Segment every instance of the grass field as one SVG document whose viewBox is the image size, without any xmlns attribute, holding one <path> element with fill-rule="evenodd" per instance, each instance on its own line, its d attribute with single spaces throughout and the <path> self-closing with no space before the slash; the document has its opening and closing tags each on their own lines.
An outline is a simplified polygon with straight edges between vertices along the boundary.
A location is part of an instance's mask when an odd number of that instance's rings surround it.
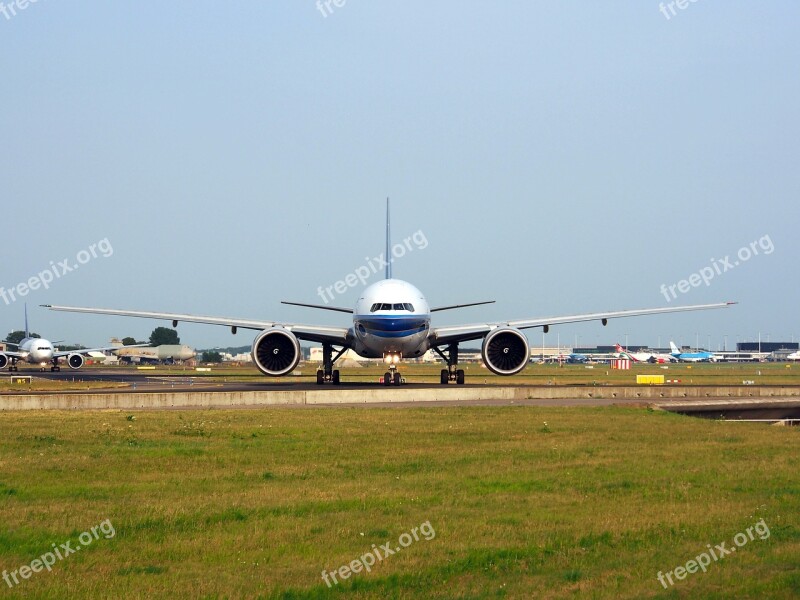
<svg viewBox="0 0 800 600">
<path fill-rule="evenodd" d="M 17 571 L 64 543 L 86 546 L 12 587 L 0 581 L 2 597 L 69 598 L 575 598 L 796 598 L 800 593 L 800 491 L 797 429 L 694 419 L 646 409 L 615 408 L 456 407 L 399 409 L 275 409 L 137 412 L 22 412 L 0 414 L 0 570 Z M 657 578 L 725 541 L 728 549 L 759 522 L 759 534 L 732 553 L 665 589 Z M 321 577 L 388 543 L 393 550 L 401 542 L 408 547 L 329 588 Z"/>
</svg>

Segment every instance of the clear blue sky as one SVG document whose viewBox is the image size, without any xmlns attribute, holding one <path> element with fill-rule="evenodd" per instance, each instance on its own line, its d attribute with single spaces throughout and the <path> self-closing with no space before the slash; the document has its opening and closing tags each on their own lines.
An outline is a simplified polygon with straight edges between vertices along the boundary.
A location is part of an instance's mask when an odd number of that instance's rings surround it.
<svg viewBox="0 0 800 600">
<path fill-rule="evenodd" d="M 160 322 L 53 313 L 37 307 L 44 302 L 327 323 L 347 322 L 346 315 L 282 306 L 281 299 L 320 303 L 316 288 L 333 284 L 383 250 L 383 199 L 392 196 L 395 240 L 421 230 L 429 243 L 395 263 L 394 274 L 419 286 L 433 305 L 491 299 L 498 303 L 444 315 L 436 323 L 467 322 L 734 300 L 741 304 L 726 311 L 555 327 L 545 340 L 582 343 L 667 343 L 721 342 L 754 337 L 799 339 L 797 261 L 800 122 L 800 4 L 786 0 L 767 3 L 697 1 L 667 20 L 656 2 L 373 2 L 350 0 L 325 18 L 312 1 L 122 3 L 40 0 L 0 23 L 2 176 L 0 180 L 6 253 L 0 285 L 7 289 L 107 238 L 114 255 L 94 259 L 27 296 L 34 330 L 50 338 L 102 345 L 112 336 L 146 337 Z M 767 235 L 773 247 L 668 302 L 659 287 L 672 285 Z M 181 340 L 196 347 L 249 344 L 254 336 L 211 326 L 179 325 Z M 0 329 L 5 332 L 22 326 L 23 301 L 0 302 Z M 332 304 L 352 306 L 360 286 L 336 297 Z"/>
</svg>

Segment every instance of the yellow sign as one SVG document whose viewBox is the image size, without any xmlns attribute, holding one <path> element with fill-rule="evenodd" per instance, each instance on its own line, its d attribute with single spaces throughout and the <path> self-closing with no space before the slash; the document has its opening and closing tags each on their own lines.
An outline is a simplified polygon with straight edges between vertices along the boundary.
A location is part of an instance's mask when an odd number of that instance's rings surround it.
<svg viewBox="0 0 800 600">
<path fill-rule="evenodd" d="M 636 380 L 636 384 L 653 385 L 664 385 L 664 375 L 637 375 Z"/>
</svg>

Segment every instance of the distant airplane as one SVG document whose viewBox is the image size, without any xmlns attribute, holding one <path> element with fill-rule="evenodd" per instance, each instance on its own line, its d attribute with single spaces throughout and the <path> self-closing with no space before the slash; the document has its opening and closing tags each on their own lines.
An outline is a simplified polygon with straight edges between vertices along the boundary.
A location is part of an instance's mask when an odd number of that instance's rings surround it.
<svg viewBox="0 0 800 600">
<path fill-rule="evenodd" d="M 382 358 L 388 368 L 383 380 L 385 385 L 399 385 L 403 381 L 396 365 L 404 358 L 418 358 L 431 348 L 445 361 L 447 368 L 442 369 L 440 382 L 463 384 L 465 380 L 464 370 L 458 368 L 458 345 L 466 341 L 482 340 L 482 359 L 487 368 L 495 374 L 507 376 L 519 373 L 527 366 L 530 356 L 529 343 L 523 329 L 542 328 L 546 334 L 552 325 L 599 320 L 605 326 L 609 319 L 676 312 L 726 308 L 734 303 L 724 303 L 602 312 L 585 314 L 436 327 L 431 326 L 432 313 L 481 303 L 460 304 L 431 308 L 420 290 L 408 282 L 392 278 L 392 258 L 395 248 L 390 245 L 389 203 L 387 198 L 386 213 L 386 249 L 380 260 L 385 269 L 385 279 L 368 286 L 359 296 L 354 309 L 322 305 L 291 303 L 312 308 L 337 311 L 351 315 L 351 326 L 302 325 L 280 321 L 230 318 L 174 313 L 45 305 L 52 310 L 170 320 L 174 327 L 181 321 L 227 326 L 234 334 L 239 328 L 259 331 L 252 345 L 253 361 L 262 373 L 277 377 L 292 374 L 302 357 L 299 340 L 321 343 L 323 347 L 322 368 L 317 371 L 317 383 L 340 383 L 339 371 L 333 369 L 334 362 L 349 348 L 364 358 Z M 440 270 L 444 277 L 460 272 L 443 263 Z M 358 239 L 358 229 L 347 233 L 349 243 Z M 367 227 L 361 218 L 360 229 Z"/>
<path fill-rule="evenodd" d="M 134 346 L 124 346 L 118 347 L 112 352 L 121 359 L 136 362 L 156 362 L 180 360 L 186 360 L 196 357 L 196 352 L 191 347 L 184 345 L 162 345 L 155 347 L 142 348 Z"/>
<path fill-rule="evenodd" d="M 786 359 L 789 360 L 800 360 L 800 351 L 798 351 L 787 355 Z"/>
<path fill-rule="evenodd" d="M 582 364 L 587 362 L 590 360 L 587 355 L 578 353 L 561 353 L 552 355 L 544 356 L 540 359 L 533 359 L 545 363 L 555 363 Z"/>
<path fill-rule="evenodd" d="M 631 352 L 625 349 L 617 342 L 615 349 L 618 354 L 635 362 L 661 363 L 672 362 L 677 359 L 673 356 L 668 354 L 644 352 Z"/>
<path fill-rule="evenodd" d="M 679 348 L 670 340 L 670 347 L 672 351 L 671 356 L 682 362 L 716 362 L 716 358 L 713 353 L 705 351 L 691 352 L 692 353 L 681 352 Z"/>
<path fill-rule="evenodd" d="M 60 371 L 59 359 L 66 357 L 66 362 L 71 369 L 80 369 L 85 363 L 84 355 L 91 353 L 112 350 L 118 347 L 95 348 L 65 351 L 56 351 L 52 342 L 42 338 L 34 338 L 30 336 L 27 313 L 27 307 L 25 307 L 25 336 L 19 344 L 7 343 L 18 348 L 18 352 L 8 351 L 0 352 L 0 370 L 8 367 L 9 372 L 19 371 L 17 364 L 20 361 L 39 366 L 41 371 L 45 371 L 49 363 L 51 372 Z"/>
</svg>

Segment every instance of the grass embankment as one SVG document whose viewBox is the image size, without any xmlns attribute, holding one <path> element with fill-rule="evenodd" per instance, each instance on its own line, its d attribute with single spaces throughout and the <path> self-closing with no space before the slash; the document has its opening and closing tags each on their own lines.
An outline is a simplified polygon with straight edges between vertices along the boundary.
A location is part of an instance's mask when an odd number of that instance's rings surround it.
<svg viewBox="0 0 800 600">
<path fill-rule="evenodd" d="M 795 598 L 800 592 L 800 483 L 798 479 L 798 429 L 702 420 L 632 408 L 473 407 L 393 409 L 278 409 L 233 411 L 87 412 L 21 412 L 0 414 L 0 569 L 15 570 L 51 550 L 110 519 L 115 537 L 104 537 L 9 590 L 1 580 L 4 597 L 76 597 L 453 598 L 569 598 L 581 592 L 591 598 Z M 733 537 L 763 519 L 770 531 L 769 539 L 754 538 L 734 553 L 666 589 L 655 579 L 723 541 L 731 548 Z M 329 590 L 320 577 L 388 542 L 395 548 L 401 535 L 426 522 L 435 530 L 435 539 L 414 541 L 406 548 Z"/>
</svg>

